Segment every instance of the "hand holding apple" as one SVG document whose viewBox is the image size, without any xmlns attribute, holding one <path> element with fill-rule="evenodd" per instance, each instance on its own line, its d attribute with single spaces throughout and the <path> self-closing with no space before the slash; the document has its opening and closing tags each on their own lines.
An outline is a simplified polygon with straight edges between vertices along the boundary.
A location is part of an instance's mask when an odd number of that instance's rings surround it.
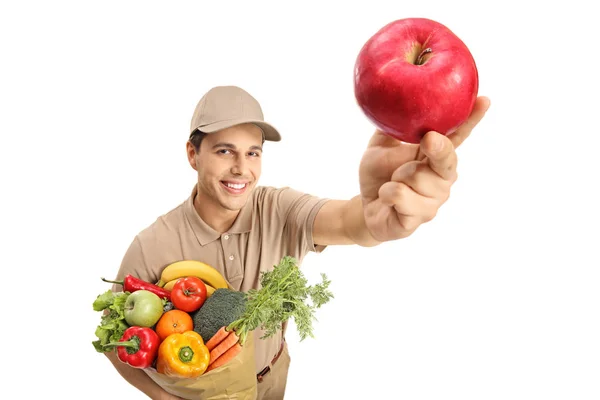
<svg viewBox="0 0 600 400">
<path fill-rule="evenodd" d="M 406 18 L 391 22 L 374 34 L 364 45 L 360 51 L 355 64 L 354 85 L 355 97 L 360 108 L 373 124 L 385 134 L 408 143 L 418 144 L 427 132 L 432 131 L 447 135 L 452 133 L 467 120 L 473 109 L 477 95 L 479 84 L 476 64 L 467 46 L 447 27 L 435 21 L 423 18 Z"/>
<path fill-rule="evenodd" d="M 433 219 L 442 205 L 448 200 L 451 188 L 457 177 L 457 159 L 456 149 L 471 133 L 484 116 L 491 104 L 487 97 L 478 97 L 469 119 L 453 133 L 447 136 L 434 131 L 427 132 L 418 145 L 400 141 L 378 130 L 374 133 L 362 158 L 359 169 L 359 178 L 365 224 L 372 237 L 381 242 L 398 239 L 409 236 L 422 224 Z"/>
</svg>

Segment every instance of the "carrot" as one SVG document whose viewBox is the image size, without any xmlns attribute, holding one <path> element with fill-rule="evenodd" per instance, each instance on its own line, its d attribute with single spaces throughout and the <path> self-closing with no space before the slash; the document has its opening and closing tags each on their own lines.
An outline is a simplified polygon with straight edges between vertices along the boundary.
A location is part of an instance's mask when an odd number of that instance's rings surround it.
<svg viewBox="0 0 600 400">
<path fill-rule="evenodd" d="M 237 342 L 227 350 L 220 356 L 209 365 L 206 371 L 207 372 L 213 369 L 215 369 L 225 364 L 237 356 L 241 352 L 242 348 L 239 342 Z"/>
<path fill-rule="evenodd" d="M 233 346 L 239 342 L 239 338 L 235 331 L 228 332 L 228 336 L 224 339 L 216 346 L 210 351 L 210 357 L 209 366 L 213 362 Z"/>
<path fill-rule="evenodd" d="M 210 352 L 212 350 L 228 336 L 230 332 L 226 330 L 226 326 L 222 326 L 206 343 L 206 346 Z"/>
</svg>

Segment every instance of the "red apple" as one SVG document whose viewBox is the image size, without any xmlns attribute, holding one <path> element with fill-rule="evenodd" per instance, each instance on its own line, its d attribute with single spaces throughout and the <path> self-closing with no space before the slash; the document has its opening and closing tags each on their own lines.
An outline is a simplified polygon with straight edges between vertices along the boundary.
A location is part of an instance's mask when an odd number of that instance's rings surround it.
<svg viewBox="0 0 600 400">
<path fill-rule="evenodd" d="M 355 66 L 354 89 L 357 103 L 369 120 L 382 132 L 399 140 L 410 143 L 419 143 L 425 133 L 432 130 L 447 135 L 455 131 L 469 116 L 474 106 L 478 91 L 478 71 L 471 53 L 465 44 L 447 27 L 433 20 L 422 18 L 406 18 L 391 22 L 374 34 L 364 45 L 358 55 Z"/>
</svg>

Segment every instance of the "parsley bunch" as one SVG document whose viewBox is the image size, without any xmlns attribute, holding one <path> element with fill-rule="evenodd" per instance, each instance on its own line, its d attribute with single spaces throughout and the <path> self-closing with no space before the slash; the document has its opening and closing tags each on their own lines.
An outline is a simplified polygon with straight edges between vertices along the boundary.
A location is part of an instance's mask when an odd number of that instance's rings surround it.
<svg viewBox="0 0 600 400">
<path fill-rule="evenodd" d="M 312 321 L 316 320 L 313 312 L 334 297 L 328 289 L 330 283 L 325 274 L 321 274 L 322 282 L 313 286 L 308 286 L 307 281 L 298 266 L 295 258 L 286 255 L 272 271 L 261 272 L 261 289 L 249 289 L 246 293 L 247 302 L 245 311 L 240 318 L 230 324 L 227 330 L 235 330 L 240 339 L 240 344 L 244 343 L 249 332 L 259 327 L 266 332 L 261 338 L 262 339 L 272 336 L 281 329 L 284 322 L 293 317 L 297 327 L 301 341 L 309 336 L 314 338 Z"/>
</svg>

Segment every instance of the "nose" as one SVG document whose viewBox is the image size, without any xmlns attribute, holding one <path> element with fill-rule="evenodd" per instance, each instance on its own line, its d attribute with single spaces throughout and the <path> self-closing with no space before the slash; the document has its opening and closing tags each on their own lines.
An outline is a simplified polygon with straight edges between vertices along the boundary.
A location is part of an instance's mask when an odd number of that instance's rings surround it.
<svg viewBox="0 0 600 400">
<path fill-rule="evenodd" d="M 247 161 L 244 156 L 240 156 L 236 157 L 231 169 L 232 174 L 240 176 L 244 175 L 246 171 L 247 167 Z"/>
</svg>

